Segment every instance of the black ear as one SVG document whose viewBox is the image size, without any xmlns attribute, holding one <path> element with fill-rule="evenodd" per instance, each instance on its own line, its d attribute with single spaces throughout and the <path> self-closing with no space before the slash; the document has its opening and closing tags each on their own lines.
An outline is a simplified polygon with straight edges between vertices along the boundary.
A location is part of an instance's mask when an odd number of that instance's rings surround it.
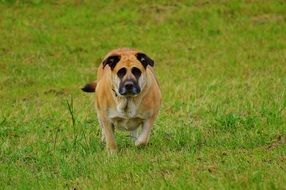
<svg viewBox="0 0 286 190">
<path fill-rule="evenodd" d="M 113 70 L 116 65 L 120 60 L 120 56 L 118 55 L 112 55 L 108 57 L 103 61 L 103 68 L 107 65 L 109 65 L 112 70 Z"/>
<path fill-rule="evenodd" d="M 153 67 L 154 65 L 154 61 L 149 57 L 145 54 L 143 53 L 137 53 L 136 56 L 137 59 L 141 62 L 145 69 L 148 65 L 149 65 Z"/>
</svg>

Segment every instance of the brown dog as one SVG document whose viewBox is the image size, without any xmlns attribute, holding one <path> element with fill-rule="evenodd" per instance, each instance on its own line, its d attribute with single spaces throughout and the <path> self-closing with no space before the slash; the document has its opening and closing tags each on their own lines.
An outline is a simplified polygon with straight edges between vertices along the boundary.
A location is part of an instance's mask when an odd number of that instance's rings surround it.
<svg viewBox="0 0 286 190">
<path fill-rule="evenodd" d="M 114 136 L 114 132 L 115 128 L 131 131 L 132 136 L 136 138 L 135 145 L 139 146 L 147 144 L 153 124 L 158 114 L 161 102 L 161 94 L 157 80 L 156 80 L 153 68 L 155 62 L 145 54 L 133 49 L 122 48 L 111 51 L 105 58 L 98 69 L 97 76 L 97 81 L 87 84 L 82 90 L 86 92 L 96 92 L 96 104 L 98 120 L 102 129 L 102 140 L 104 140 L 105 138 L 107 149 L 111 152 L 117 151 L 117 147 Z"/>
</svg>

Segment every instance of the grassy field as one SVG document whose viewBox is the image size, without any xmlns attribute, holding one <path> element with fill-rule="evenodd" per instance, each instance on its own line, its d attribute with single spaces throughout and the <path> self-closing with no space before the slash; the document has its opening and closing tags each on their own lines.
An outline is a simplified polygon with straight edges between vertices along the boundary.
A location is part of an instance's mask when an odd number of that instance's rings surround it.
<svg viewBox="0 0 286 190">
<path fill-rule="evenodd" d="M 118 1 L 44 1 L 38 0 L 14 1 L 2 0 L 0 5 L 0 189 L 256 189 L 286 189 L 286 13 L 286 3 L 282 0 L 211 1 L 207 0 L 191 1 L 141 1 L 122 0 Z M 94 95 L 82 93 L 80 87 L 96 78 L 96 69 L 104 55 L 110 50 L 119 47 L 133 47 L 143 50 L 156 61 L 155 67 L 163 95 L 163 103 L 159 117 L 156 121 L 149 146 L 140 149 L 136 148 L 128 133 L 117 132 L 116 137 L 120 152 L 115 156 L 109 156 L 100 142 L 100 133 L 93 101 Z M 71 113 L 68 108 L 68 103 L 72 108 Z"/>
</svg>

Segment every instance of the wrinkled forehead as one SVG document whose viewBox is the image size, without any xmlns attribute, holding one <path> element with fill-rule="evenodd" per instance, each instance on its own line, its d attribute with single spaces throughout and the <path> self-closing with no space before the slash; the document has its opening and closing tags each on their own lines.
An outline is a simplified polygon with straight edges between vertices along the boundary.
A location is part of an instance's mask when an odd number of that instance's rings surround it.
<svg viewBox="0 0 286 190">
<path fill-rule="evenodd" d="M 120 56 L 120 60 L 116 66 L 116 67 L 119 66 L 119 67 L 125 65 L 123 66 L 129 67 L 136 66 L 141 68 L 141 67 L 143 68 L 142 64 L 140 63 L 136 57 L 136 54 L 140 52 L 139 51 L 134 49 L 121 48 L 123 49 L 117 49 L 110 52 L 105 56 L 105 60 L 107 57 L 114 56 Z"/>
</svg>

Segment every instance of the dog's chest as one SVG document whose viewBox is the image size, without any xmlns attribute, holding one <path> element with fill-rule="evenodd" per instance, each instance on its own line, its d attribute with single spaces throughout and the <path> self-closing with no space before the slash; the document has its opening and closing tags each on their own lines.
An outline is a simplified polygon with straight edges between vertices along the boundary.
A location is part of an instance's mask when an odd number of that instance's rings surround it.
<svg viewBox="0 0 286 190">
<path fill-rule="evenodd" d="M 109 110 L 109 114 L 110 118 L 118 117 L 125 118 L 132 118 L 136 117 L 137 113 L 138 107 L 133 100 L 131 100 L 129 99 L 126 98 L 119 100 L 117 103 L 116 109 L 113 109 Z"/>
<path fill-rule="evenodd" d="M 108 115 L 111 120 L 113 124 L 117 129 L 126 130 L 133 130 L 140 126 L 143 122 L 144 118 L 142 118 L 142 114 L 138 113 L 137 111 L 138 111 L 137 107 L 133 101 L 122 101 L 118 103 L 116 109 L 110 109 L 108 113 Z"/>
</svg>

